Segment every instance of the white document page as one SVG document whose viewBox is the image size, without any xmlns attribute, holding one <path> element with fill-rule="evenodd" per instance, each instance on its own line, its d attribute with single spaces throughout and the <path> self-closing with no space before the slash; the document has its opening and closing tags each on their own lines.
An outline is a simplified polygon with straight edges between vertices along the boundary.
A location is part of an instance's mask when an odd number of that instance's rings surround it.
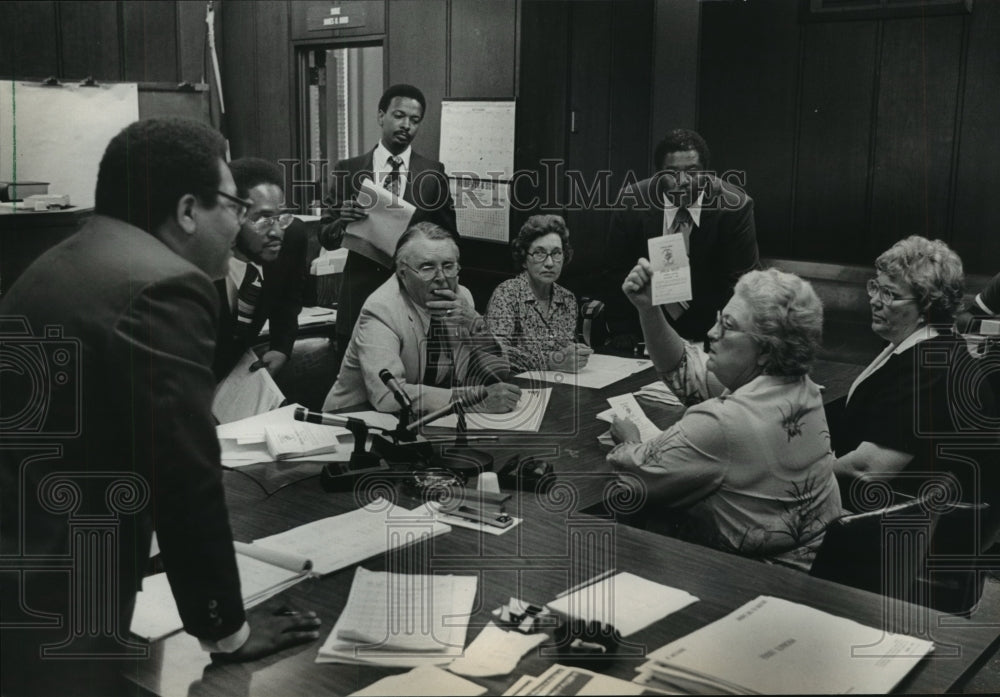
<svg viewBox="0 0 1000 697">
<path fill-rule="evenodd" d="M 475 412 L 465 412 L 467 430 L 495 430 L 536 432 L 540 429 L 551 394 L 551 387 L 541 389 L 524 389 L 514 410 L 508 413 L 494 414 Z M 454 413 L 426 425 L 431 427 L 457 428 L 458 419 Z"/>
<path fill-rule="evenodd" d="M 588 362 L 584 369 L 577 373 L 572 373 L 557 371 L 531 371 L 519 374 L 516 377 L 588 388 L 600 389 L 619 381 L 630 375 L 640 372 L 652 366 L 652 362 L 648 359 L 633 359 L 594 353 L 589 356 Z"/>
<path fill-rule="evenodd" d="M 637 632 L 664 617 L 697 601 L 696 597 L 682 590 L 653 582 L 629 573 L 620 573 L 585 587 L 548 603 L 549 609 L 571 617 L 613 625 L 625 637 Z"/>
<path fill-rule="evenodd" d="M 224 424 L 276 409 L 284 400 L 284 396 L 267 370 L 263 368 L 251 372 L 250 368 L 258 359 L 253 350 L 248 350 L 217 388 L 214 397 L 212 411 L 219 423 Z"/>
<path fill-rule="evenodd" d="M 370 179 L 363 179 L 357 199 L 365 207 L 368 214 L 366 218 L 349 223 L 345 229 L 343 247 L 381 263 L 391 262 L 397 242 L 405 230 L 415 210 L 414 206 L 380 186 L 376 186 Z"/>
<path fill-rule="evenodd" d="M 405 673 L 389 676 L 353 693 L 349 697 L 378 697 L 382 696 L 429 697 L 444 696 L 448 697 L 477 696 L 487 692 L 487 688 L 447 672 L 435 666 L 420 666 Z"/>
<path fill-rule="evenodd" d="M 638 427 L 641 441 L 646 442 L 663 432 L 647 416 L 631 393 L 625 394 L 607 398 L 607 400 L 615 414 L 620 418 L 629 420 Z"/>
<path fill-rule="evenodd" d="M 651 290 L 651 297 L 653 305 L 661 305 L 669 303 L 688 301 L 692 299 L 691 276 L 690 266 L 683 236 L 679 234 L 672 234 L 648 239 L 649 258 L 653 271 Z"/>
<path fill-rule="evenodd" d="M 451 672 L 472 677 L 483 677 L 507 675 L 514 671 L 522 657 L 537 646 L 549 639 L 549 635 L 543 632 L 538 632 L 531 634 L 502 630 L 491 621 L 466 648 L 462 657 L 456 659 L 447 668 Z"/>
<path fill-rule="evenodd" d="M 462 654 L 477 587 L 477 576 L 391 574 L 358 568 L 347 603 L 326 641 L 319 650 L 316 662 L 365 663 L 406 667 L 447 664 Z"/>
<path fill-rule="evenodd" d="M 932 642 L 874 628 L 803 605 L 775 597 L 759 596 L 726 616 L 649 654 L 649 662 L 637 670 L 651 670 L 656 677 L 668 679 L 673 671 L 690 678 L 704 677 L 711 685 L 729 685 L 764 694 L 888 693 L 934 647 Z"/>
<path fill-rule="evenodd" d="M 410 511 L 378 498 L 366 507 L 340 515 L 321 519 L 278 534 L 254 540 L 253 545 L 271 549 L 283 550 L 312 560 L 314 572 L 321 575 L 328 574 L 389 550 L 415 543 L 451 531 L 449 526 L 434 519 L 433 513 L 422 505 Z"/>
</svg>

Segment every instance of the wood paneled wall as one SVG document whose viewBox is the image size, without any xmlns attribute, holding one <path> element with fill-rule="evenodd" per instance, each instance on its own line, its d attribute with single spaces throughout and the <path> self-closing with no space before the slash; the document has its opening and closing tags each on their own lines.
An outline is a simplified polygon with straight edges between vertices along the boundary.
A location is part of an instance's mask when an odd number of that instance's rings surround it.
<svg viewBox="0 0 1000 697">
<path fill-rule="evenodd" d="M 707 3 L 702 6 L 698 126 L 713 150 L 715 169 L 745 170 L 747 189 L 756 200 L 760 245 L 763 256 L 866 265 L 896 240 L 913 233 L 944 240 L 960 254 L 969 273 L 994 273 L 1000 266 L 1000 209 L 990 199 L 1000 185 L 1000 89 L 1000 2 L 977 2 L 966 15 L 807 23 L 788 4 L 755 1 L 735 3 Z"/>
<path fill-rule="evenodd" d="M 205 3 L 198 0 L 146 0 L 142 2 L 116 2 L 108 0 L 89 0 L 77 2 L 4 2 L 0 24 L 0 76 L 7 78 L 37 80 L 52 76 L 67 80 L 76 80 L 91 76 L 98 80 L 148 82 L 200 82 L 202 74 L 202 59 L 205 40 Z"/>
</svg>

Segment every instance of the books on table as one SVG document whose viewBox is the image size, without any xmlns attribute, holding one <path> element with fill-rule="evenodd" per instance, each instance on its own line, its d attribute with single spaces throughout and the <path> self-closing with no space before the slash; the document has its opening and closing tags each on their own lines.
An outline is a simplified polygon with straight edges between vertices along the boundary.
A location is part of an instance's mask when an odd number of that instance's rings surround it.
<svg viewBox="0 0 1000 697">
<path fill-rule="evenodd" d="M 636 682 L 655 688 L 676 690 L 694 694 L 772 694 L 889 693 L 933 647 L 933 642 L 875 628 L 813 608 L 775 597 L 759 596 L 722 618 L 649 654 L 647 663 L 637 668 Z"/>
</svg>

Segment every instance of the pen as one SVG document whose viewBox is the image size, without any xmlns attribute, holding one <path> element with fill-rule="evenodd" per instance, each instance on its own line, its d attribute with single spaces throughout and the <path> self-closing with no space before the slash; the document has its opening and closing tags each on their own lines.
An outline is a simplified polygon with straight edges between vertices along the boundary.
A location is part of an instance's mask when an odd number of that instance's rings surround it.
<svg viewBox="0 0 1000 697">
<path fill-rule="evenodd" d="M 591 585 L 599 582 L 615 574 L 617 569 L 612 568 L 602 572 L 597 575 L 562 592 L 557 595 L 556 599 L 561 598 L 569 594 Z"/>
</svg>

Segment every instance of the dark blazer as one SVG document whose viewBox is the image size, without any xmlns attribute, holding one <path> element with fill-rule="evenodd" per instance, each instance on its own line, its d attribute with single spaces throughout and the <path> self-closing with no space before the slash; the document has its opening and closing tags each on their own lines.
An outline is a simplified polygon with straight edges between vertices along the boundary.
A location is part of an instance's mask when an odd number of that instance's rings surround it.
<svg viewBox="0 0 1000 697">
<path fill-rule="evenodd" d="M 837 400 L 826 406 L 834 451 L 839 457 L 852 451 L 865 441 L 910 454 L 914 457 L 903 471 L 890 478 L 893 489 L 915 496 L 936 475 L 947 477 L 956 485 L 958 498 L 969 503 L 989 502 L 994 507 L 1000 506 L 1000 435 L 988 425 L 997 423 L 996 400 L 983 373 L 987 369 L 970 356 L 963 341 L 944 334 L 921 342 L 891 358 L 858 385 L 849 401 Z M 852 502 L 845 501 L 845 506 L 853 510 Z"/>
<path fill-rule="evenodd" d="M 229 302 L 225 278 L 215 282 L 220 304 L 216 353 L 212 368 L 217 380 L 224 378 L 247 349 L 254 345 L 265 320 L 269 323 L 270 348 L 290 356 L 298 331 L 298 316 L 302 308 L 303 289 L 308 265 L 307 258 L 308 244 L 305 225 L 297 220 L 286 229 L 279 256 L 272 262 L 264 262 L 260 298 L 255 310 L 253 320 L 245 332 L 238 332 L 238 320 Z"/>
<path fill-rule="evenodd" d="M 413 151 L 410 160 L 406 186 L 402 198 L 416 207 L 410 223 L 431 221 L 457 234 L 454 206 L 443 164 L 424 157 Z M 346 258 L 338 300 L 336 330 L 339 353 L 343 355 L 364 302 L 370 294 L 389 278 L 393 270 L 352 251 Z M 340 246 L 345 226 L 339 219 L 339 209 L 342 204 L 356 195 L 364 178 L 373 178 L 373 149 L 363 155 L 337 162 L 332 177 L 332 186 L 328 197 L 324 203 L 328 211 L 324 217 L 318 234 L 320 242 L 326 249 L 334 249 Z"/>
<path fill-rule="evenodd" d="M 741 189 L 716 177 L 707 177 L 699 225 L 692 230 L 689 240 L 693 298 L 687 310 L 675 321 L 668 319 L 681 336 L 693 340 L 702 340 L 715 322 L 716 312 L 726 304 L 739 277 L 760 265 L 756 238 L 752 199 Z M 641 334 L 637 314 L 621 290 L 621 283 L 640 257 L 648 257 L 647 239 L 663 235 L 663 200 L 653 190 L 654 177 L 630 185 L 621 193 L 619 206 L 612 216 L 608 241 L 609 269 L 605 302 L 609 328 L 613 334 Z"/>
<path fill-rule="evenodd" d="M 74 612 L 93 619 L 108 634 L 102 637 L 83 636 L 68 649 L 102 654 L 127 642 L 135 596 L 148 563 L 151 536 L 155 527 L 163 561 L 186 631 L 211 641 L 234 633 L 245 620 L 223 488 L 217 437 L 210 409 L 215 385 L 211 370 L 215 339 L 217 296 L 209 277 L 152 236 L 117 219 L 96 215 L 81 230 L 37 259 L 0 299 L 8 348 L 12 331 L 26 351 L 23 362 L 41 365 L 40 384 L 18 378 L 15 370 L 0 371 L 2 442 L 0 455 L 0 550 L 3 554 L 48 556 L 67 565 L 23 577 L 5 574 L 3 619 L 27 616 L 16 608 L 19 582 L 29 611 L 61 617 L 61 627 L 3 628 L 4 685 L 26 676 L 29 682 L 63 671 L 77 681 L 126 669 L 121 661 L 103 660 L 99 655 L 80 661 L 42 660 L 38 645 L 73 637 Z M 100 545 L 74 534 L 72 524 L 99 529 Z M 70 593 L 70 568 L 84 585 Z M 25 569 L 38 566 L 31 558 L 22 558 Z M 27 618 L 45 625 L 43 614 Z"/>
</svg>

